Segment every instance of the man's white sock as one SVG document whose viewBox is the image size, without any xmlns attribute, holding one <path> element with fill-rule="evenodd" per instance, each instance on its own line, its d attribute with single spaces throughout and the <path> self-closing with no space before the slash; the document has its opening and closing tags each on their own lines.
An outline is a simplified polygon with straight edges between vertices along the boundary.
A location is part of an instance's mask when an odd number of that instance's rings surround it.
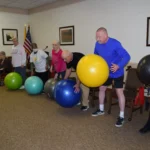
<svg viewBox="0 0 150 150">
<path fill-rule="evenodd" d="M 124 111 L 120 111 L 120 115 L 118 115 L 122 118 L 124 118 Z"/>
<path fill-rule="evenodd" d="M 100 104 L 99 107 L 100 111 L 104 111 L 104 104 Z"/>
</svg>

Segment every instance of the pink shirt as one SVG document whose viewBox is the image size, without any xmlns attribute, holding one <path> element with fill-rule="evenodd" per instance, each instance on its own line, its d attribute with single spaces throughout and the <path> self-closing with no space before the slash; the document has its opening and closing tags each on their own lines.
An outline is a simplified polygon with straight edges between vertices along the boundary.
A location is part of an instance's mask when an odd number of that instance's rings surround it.
<svg viewBox="0 0 150 150">
<path fill-rule="evenodd" d="M 53 65 L 56 72 L 59 73 L 57 72 L 62 72 L 66 70 L 66 65 L 65 61 L 61 58 L 62 50 L 61 49 L 56 53 L 54 49 L 52 51 L 52 65 Z"/>
</svg>

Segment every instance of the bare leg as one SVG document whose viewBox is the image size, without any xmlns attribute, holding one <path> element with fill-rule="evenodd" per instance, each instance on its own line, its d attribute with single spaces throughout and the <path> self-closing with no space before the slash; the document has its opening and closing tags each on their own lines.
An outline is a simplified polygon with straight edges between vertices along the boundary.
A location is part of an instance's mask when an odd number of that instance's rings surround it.
<svg viewBox="0 0 150 150">
<path fill-rule="evenodd" d="M 125 97 L 123 92 L 123 88 L 119 88 L 115 90 L 117 91 L 116 92 L 118 97 L 120 110 L 122 112 L 124 112 L 125 106 Z"/>
<path fill-rule="evenodd" d="M 99 104 L 104 104 L 105 97 L 105 93 L 107 86 L 102 86 L 100 87 L 99 88 Z"/>
<path fill-rule="evenodd" d="M 93 116 L 103 115 L 104 113 L 104 103 L 105 97 L 105 93 L 107 86 L 103 86 L 99 87 L 99 109 L 92 113 L 92 117 Z"/>
</svg>

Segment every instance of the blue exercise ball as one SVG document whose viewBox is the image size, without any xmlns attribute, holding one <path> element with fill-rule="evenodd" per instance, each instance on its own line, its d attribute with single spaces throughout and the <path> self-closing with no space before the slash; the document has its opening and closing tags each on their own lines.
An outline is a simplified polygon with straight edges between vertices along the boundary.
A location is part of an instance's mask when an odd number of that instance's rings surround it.
<svg viewBox="0 0 150 150">
<path fill-rule="evenodd" d="M 65 108 L 71 108 L 76 105 L 78 104 L 81 99 L 81 95 L 82 93 L 80 88 L 80 92 L 76 93 L 73 91 L 75 90 L 74 85 L 77 83 L 73 80 L 66 79 L 68 80 L 62 80 L 57 83 L 55 87 L 54 93 L 54 97 L 57 103 L 61 106 Z"/>
<path fill-rule="evenodd" d="M 27 78 L 25 82 L 25 90 L 26 90 L 28 94 L 33 95 L 40 94 L 42 91 L 44 86 L 43 82 L 39 77 L 35 76 L 30 76 L 32 77 Z"/>
</svg>

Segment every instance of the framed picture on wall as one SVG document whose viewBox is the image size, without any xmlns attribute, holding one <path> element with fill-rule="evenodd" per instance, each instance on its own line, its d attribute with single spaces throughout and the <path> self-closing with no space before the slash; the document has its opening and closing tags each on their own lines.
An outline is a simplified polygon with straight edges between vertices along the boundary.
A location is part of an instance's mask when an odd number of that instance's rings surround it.
<svg viewBox="0 0 150 150">
<path fill-rule="evenodd" d="M 74 37 L 74 26 L 66 26 L 64 27 L 60 27 L 59 30 L 59 37 L 60 45 L 74 45 L 75 44 Z"/>
<path fill-rule="evenodd" d="M 2 29 L 2 35 L 3 41 L 3 45 L 13 45 L 12 39 L 14 38 L 18 38 L 18 30 L 16 29 Z"/>
<path fill-rule="evenodd" d="M 146 42 L 146 46 L 150 46 L 150 17 L 147 17 L 147 29 Z"/>
</svg>

